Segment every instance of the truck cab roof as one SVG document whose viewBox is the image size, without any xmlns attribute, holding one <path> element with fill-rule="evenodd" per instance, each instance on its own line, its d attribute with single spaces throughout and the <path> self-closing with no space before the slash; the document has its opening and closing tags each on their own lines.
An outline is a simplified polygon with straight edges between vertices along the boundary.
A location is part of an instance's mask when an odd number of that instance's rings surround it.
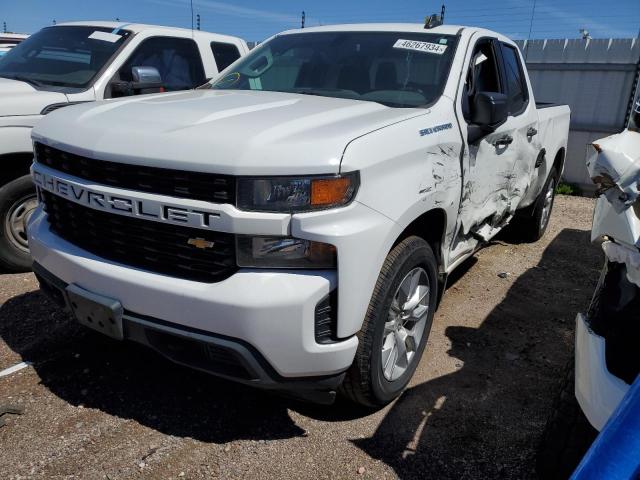
<svg viewBox="0 0 640 480">
<path fill-rule="evenodd" d="M 244 40 L 238 37 L 203 31 L 176 27 L 153 25 L 136 23 L 105 21 L 79 21 L 73 22 L 58 23 L 56 26 L 93 26 L 101 28 L 111 28 L 115 30 L 121 29 L 130 31 L 134 33 L 148 32 L 150 31 L 156 34 L 175 35 L 177 31 L 183 34 L 188 33 L 195 39 L 206 39 L 231 43 L 240 43 L 245 44 Z"/>
<path fill-rule="evenodd" d="M 488 36 L 496 37 L 501 41 L 513 44 L 513 41 L 507 37 L 497 32 L 481 28 L 458 25 L 441 25 L 430 29 L 425 28 L 424 24 L 414 23 L 361 23 L 357 24 L 340 24 L 314 27 L 310 27 L 302 29 L 294 29 L 283 32 L 277 35 L 300 33 L 329 32 L 347 31 L 362 32 L 381 32 L 414 33 L 427 33 L 445 35 L 456 35 L 464 33 L 470 35 L 477 33 Z"/>
</svg>

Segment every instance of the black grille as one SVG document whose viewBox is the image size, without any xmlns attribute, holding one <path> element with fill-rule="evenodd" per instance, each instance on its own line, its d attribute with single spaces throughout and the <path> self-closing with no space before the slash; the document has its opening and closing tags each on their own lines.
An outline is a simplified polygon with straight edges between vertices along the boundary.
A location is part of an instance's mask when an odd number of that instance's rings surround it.
<svg viewBox="0 0 640 480">
<path fill-rule="evenodd" d="M 211 283 L 225 279 L 236 271 L 234 235 L 230 234 L 167 224 L 98 211 L 75 203 L 42 190 L 41 195 L 51 228 L 57 235 L 81 248 L 105 259 L 146 270 L 179 278 Z M 215 243 L 212 248 L 200 249 L 187 243 L 190 238 L 201 238 Z"/>
<path fill-rule="evenodd" d="M 230 203 L 235 204 L 235 178 L 230 176 L 126 164 L 88 158 L 59 150 L 37 142 L 35 148 L 37 162 L 62 172 L 101 184 L 138 191 L 206 201 L 217 203 Z"/>
</svg>

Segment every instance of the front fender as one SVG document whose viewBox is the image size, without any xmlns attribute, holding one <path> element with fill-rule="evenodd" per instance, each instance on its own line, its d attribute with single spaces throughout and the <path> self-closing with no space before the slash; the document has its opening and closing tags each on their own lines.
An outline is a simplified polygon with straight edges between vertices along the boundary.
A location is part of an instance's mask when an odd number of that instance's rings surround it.
<svg viewBox="0 0 640 480">
<path fill-rule="evenodd" d="M 38 115 L 36 116 L 4 117 L 0 117 L 0 155 L 19 153 L 32 152 L 31 132 L 33 127 L 42 116 Z"/>
</svg>

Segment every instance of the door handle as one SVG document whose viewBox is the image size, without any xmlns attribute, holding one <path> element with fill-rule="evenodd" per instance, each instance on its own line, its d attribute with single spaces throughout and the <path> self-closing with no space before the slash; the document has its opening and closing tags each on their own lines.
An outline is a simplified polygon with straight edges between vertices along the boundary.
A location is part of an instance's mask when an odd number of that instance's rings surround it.
<svg viewBox="0 0 640 480">
<path fill-rule="evenodd" d="M 493 142 L 492 145 L 495 147 L 506 146 L 510 145 L 513 141 L 513 137 L 509 135 L 504 135 Z"/>
<path fill-rule="evenodd" d="M 531 137 L 535 136 L 538 132 L 536 128 L 532 127 L 529 127 L 527 131 L 527 137 Z"/>
</svg>

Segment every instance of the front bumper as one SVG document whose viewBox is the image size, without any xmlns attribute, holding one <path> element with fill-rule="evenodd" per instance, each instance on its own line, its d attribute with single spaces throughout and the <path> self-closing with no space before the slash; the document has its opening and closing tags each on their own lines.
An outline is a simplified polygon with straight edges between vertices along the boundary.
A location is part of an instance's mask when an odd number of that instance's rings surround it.
<svg viewBox="0 0 640 480">
<path fill-rule="evenodd" d="M 593 427 L 600 431 L 603 427 L 628 390 L 629 385 L 609 372 L 606 362 L 605 339 L 597 335 L 589 328 L 586 318 L 581 313 L 576 317 L 575 380 L 575 394 L 582 410 Z"/>
<path fill-rule="evenodd" d="M 51 232 L 44 212 L 39 208 L 32 216 L 29 227 L 30 250 L 36 263 L 60 284 L 76 284 L 89 291 L 119 300 L 127 313 L 132 340 L 140 341 L 141 336 L 135 333 L 139 326 L 183 338 L 190 338 L 228 347 L 227 341 L 242 347 L 232 348 L 259 374 L 251 383 L 269 386 L 306 378 L 310 382 L 343 373 L 352 363 L 359 342 L 355 336 L 331 344 L 318 344 L 315 340 L 315 306 L 337 286 L 336 271 L 270 271 L 242 269 L 224 281 L 210 284 L 178 279 L 135 269 L 101 259 L 60 238 Z"/>
</svg>

